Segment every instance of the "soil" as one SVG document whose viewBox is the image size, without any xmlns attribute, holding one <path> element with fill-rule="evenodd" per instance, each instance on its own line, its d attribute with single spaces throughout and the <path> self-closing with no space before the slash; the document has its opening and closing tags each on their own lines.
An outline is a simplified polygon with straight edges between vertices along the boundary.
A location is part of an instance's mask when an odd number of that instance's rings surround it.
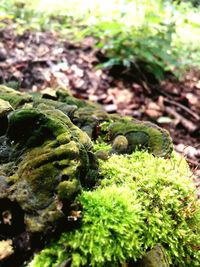
<svg viewBox="0 0 200 267">
<path fill-rule="evenodd" d="M 39 92 L 48 87 L 53 88 L 61 87 L 70 89 L 74 96 L 83 99 L 88 99 L 102 104 L 107 112 L 112 113 L 118 112 L 123 115 L 129 115 L 141 120 L 146 120 L 151 121 L 166 129 L 170 132 L 174 145 L 176 151 L 186 156 L 191 167 L 196 176 L 196 181 L 200 197 L 200 107 L 200 71 L 193 69 L 187 71 L 182 79 L 178 81 L 171 73 L 166 73 L 166 79 L 159 82 L 155 80 L 153 76 L 143 70 L 143 64 L 139 63 L 128 70 L 121 66 L 116 66 L 108 69 L 101 69 L 98 65 L 106 61 L 104 53 L 95 47 L 96 42 L 93 38 L 89 37 L 85 39 L 80 43 L 71 42 L 69 36 L 65 39 L 61 38 L 58 33 L 52 32 L 35 32 L 27 31 L 22 34 L 16 34 L 15 27 L 10 21 L 4 21 L 5 27 L 0 28 L 0 82 L 21 91 L 28 91 Z M 15 242 L 27 243 L 27 249 L 29 246 L 26 236 L 21 236 Z"/>
</svg>

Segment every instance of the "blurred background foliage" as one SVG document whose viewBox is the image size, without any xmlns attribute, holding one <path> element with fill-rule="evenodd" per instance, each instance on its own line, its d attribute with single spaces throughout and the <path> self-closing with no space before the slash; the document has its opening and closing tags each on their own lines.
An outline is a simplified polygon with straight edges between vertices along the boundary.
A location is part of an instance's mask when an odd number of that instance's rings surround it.
<svg viewBox="0 0 200 267">
<path fill-rule="evenodd" d="M 126 69 L 141 64 L 146 71 L 154 75 L 155 78 L 159 80 L 164 78 L 165 73 L 169 72 L 179 78 L 186 69 L 193 67 L 200 68 L 200 2 L 197 0 L 174 1 L 170 0 L 83 0 L 1 0 L 0 7 L 0 27 L 5 27 L 4 20 L 11 19 L 16 25 L 16 30 L 19 34 L 28 29 L 39 31 L 52 30 L 60 32 L 63 38 L 76 41 L 87 36 L 91 36 L 95 38 L 97 47 L 101 48 L 105 56 L 105 61 L 101 67 L 111 67 L 115 65 L 123 65 Z"/>
</svg>

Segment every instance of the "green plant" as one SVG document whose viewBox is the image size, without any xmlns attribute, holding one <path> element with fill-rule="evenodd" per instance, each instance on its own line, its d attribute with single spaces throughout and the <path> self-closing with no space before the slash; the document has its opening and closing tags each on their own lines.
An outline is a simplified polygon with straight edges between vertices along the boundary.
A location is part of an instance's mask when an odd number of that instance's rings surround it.
<svg viewBox="0 0 200 267">
<path fill-rule="evenodd" d="M 197 47 L 199 42 L 199 18 L 198 11 L 185 3 L 177 5 L 171 1 L 156 0 L 146 0 L 140 1 L 137 0 L 133 1 L 124 1 L 123 5 L 116 11 L 114 6 L 110 16 L 106 11 L 104 15 L 99 11 L 95 12 L 96 17 L 87 21 L 89 25 L 80 35 L 94 35 L 97 39 L 97 45 L 104 53 L 107 58 L 106 62 L 100 65 L 102 67 L 111 67 L 117 65 L 124 65 L 125 68 L 129 69 L 133 67 L 140 70 L 140 72 L 146 71 L 154 75 L 155 78 L 159 80 L 163 79 L 166 72 L 172 72 L 176 77 L 180 78 L 184 71 L 190 66 L 200 67 L 199 59 L 199 48 Z M 197 21 L 191 18 L 195 16 Z M 186 38 L 189 34 L 191 38 Z"/>
<path fill-rule="evenodd" d="M 177 67 L 177 55 L 172 48 L 172 36 L 175 32 L 174 22 L 169 25 L 157 25 L 158 27 L 151 26 L 147 24 L 136 28 L 135 26 L 126 27 L 123 32 L 124 25 L 120 25 L 116 22 L 113 22 L 109 24 L 101 23 L 95 28 L 95 37 L 99 40 L 97 44 L 98 48 L 102 49 L 108 59 L 108 60 L 100 66 L 111 67 L 115 65 L 123 65 L 127 68 L 134 67 L 139 68 L 142 64 L 142 69 L 146 69 L 147 72 L 151 73 L 159 80 L 164 78 L 164 73 L 167 71 L 171 71 L 178 76 L 179 74 Z M 110 29 L 105 31 L 104 26 Z"/>
<path fill-rule="evenodd" d="M 97 39 L 97 45 L 104 53 L 108 60 L 102 64 L 101 67 L 111 67 L 119 64 L 123 65 L 128 69 L 133 66 L 143 72 L 144 70 L 154 75 L 158 80 L 163 79 L 166 72 L 170 72 L 179 78 L 188 67 L 195 67 L 200 68 L 200 51 L 199 47 L 200 35 L 200 22 L 199 9 L 195 8 L 185 0 L 177 4 L 177 1 L 167 0 L 126 0 L 122 1 L 114 0 L 91 1 L 75 0 L 76 1 L 62 0 L 55 1 L 49 0 L 35 0 L 31 1 L 19 0 L 2 0 L 0 6 L 0 17 L 12 17 L 16 24 L 18 32 L 20 33 L 27 29 L 42 30 L 54 30 L 58 31 L 65 37 L 70 35 L 70 39 L 76 40 L 88 35 L 93 36 Z"/>
<path fill-rule="evenodd" d="M 84 217 L 80 228 L 70 232 L 66 232 L 62 234 L 59 240 L 43 250 L 37 255 L 29 266 L 34 267 L 44 267 L 56 266 L 67 259 L 72 259 L 72 267 L 85 266 L 116 266 L 120 263 L 126 262 L 130 259 L 136 261 L 141 258 L 144 253 L 159 243 L 165 247 L 172 266 L 199 266 L 200 262 L 200 254 L 198 250 L 199 243 L 200 213 L 194 186 L 189 169 L 185 161 L 174 155 L 171 160 L 168 159 L 156 158 L 146 152 L 136 152 L 131 155 L 124 156 L 114 155 L 106 161 L 100 161 L 100 165 L 101 173 L 104 178 L 101 182 L 98 188 L 93 191 L 85 191 L 78 197 L 78 201 L 82 204 Z"/>
<path fill-rule="evenodd" d="M 22 0 L 7 0 L 9 1 L 2 0 L 0 7 L 0 15 L 2 14 L 3 18 L 5 17 L 11 18 L 16 25 L 16 29 L 18 33 L 22 33 L 28 29 L 39 31 L 54 30 L 58 31 L 69 32 L 72 25 L 78 24 L 78 20 L 74 19 L 73 16 L 67 13 L 64 2 L 56 9 L 50 8 L 50 11 L 47 7 L 47 2 L 45 5 L 39 0 L 28 1 Z M 51 7 L 51 3 L 49 3 L 48 7 Z"/>
<path fill-rule="evenodd" d="M 183 1 L 179 0 L 174 0 L 174 2 L 178 3 L 176 4 L 181 4 L 181 2 L 189 3 L 190 4 L 194 6 L 195 7 L 196 7 L 200 6 L 200 4 L 199 0 L 181 0 Z"/>
<path fill-rule="evenodd" d="M 200 37 L 200 22 L 199 9 L 192 8 L 190 4 L 183 2 L 180 5 L 176 6 L 175 20 L 176 22 L 176 35 L 174 35 L 173 40 L 173 45 L 174 49 L 176 49 L 180 59 L 179 62 L 183 67 L 184 65 L 187 69 L 188 68 L 194 67 L 199 69 L 200 67 L 200 51 L 199 47 Z"/>
</svg>

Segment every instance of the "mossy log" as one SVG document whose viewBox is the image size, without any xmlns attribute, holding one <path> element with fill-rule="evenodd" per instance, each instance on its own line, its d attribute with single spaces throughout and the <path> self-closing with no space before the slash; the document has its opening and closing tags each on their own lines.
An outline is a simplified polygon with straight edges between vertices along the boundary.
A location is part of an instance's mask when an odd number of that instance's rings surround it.
<svg viewBox="0 0 200 267">
<path fill-rule="evenodd" d="M 2 239 L 13 238 L 25 233 L 29 240 L 35 235 L 41 236 L 44 240 L 55 232 L 61 222 L 65 223 L 65 231 L 69 225 L 82 217 L 79 212 L 74 211 L 79 205 L 76 198 L 81 191 L 96 188 L 101 178 L 99 171 L 99 158 L 107 159 L 113 155 L 127 155 L 138 149 L 145 149 L 155 156 L 169 158 L 173 150 L 172 141 L 167 131 L 149 122 L 141 122 L 129 117 L 122 117 L 116 114 L 108 114 L 99 105 L 74 98 L 68 91 L 59 88 L 53 97 L 47 94 L 31 94 L 19 92 L 4 86 L 0 86 L 0 193 L 1 215 L 0 232 Z M 110 149 L 95 149 L 94 143 L 100 143 Z"/>
</svg>

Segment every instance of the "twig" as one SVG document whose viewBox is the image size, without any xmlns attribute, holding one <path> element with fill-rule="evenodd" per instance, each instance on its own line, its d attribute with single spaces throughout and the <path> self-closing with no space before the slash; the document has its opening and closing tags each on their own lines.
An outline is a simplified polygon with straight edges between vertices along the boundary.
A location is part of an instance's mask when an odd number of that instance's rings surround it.
<svg viewBox="0 0 200 267">
<path fill-rule="evenodd" d="M 160 86 L 154 85 L 152 85 L 153 89 L 157 91 L 158 93 L 167 97 L 171 99 L 174 99 L 174 96 L 171 95 L 163 90 Z"/>
<path fill-rule="evenodd" d="M 175 118 L 191 133 L 197 130 L 198 128 L 198 126 L 197 126 L 193 123 L 182 116 L 170 107 L 165 107 L 165 111 L 169 114 Z"/>
<path fill-rule="evenodd" d="M 191 165 L 196 167 L 194 168 L 197 169 L 199 168 L 199 162 L 190 158 L 186 157 L 187 162 Z"/>
<path fill-rule="evenodd" d="M 195 118 L 195 119 L 200 120 L 200 117 L 195 113 L 188 108 L 178 102 L 171 100 L 170 100 L 166 98 L 162 99 L 165 100 L 163 101 L 174 105 L 179 107 L 184 110 Z"/>
<path fill-rule="evenodd" d="M 151 90 L 148 84 L 148 81 L 146 77 L 142 71 L 141 70 L 137 63 L 134 62 L 133 64 L 138 71 L 141 76 L 142 76 L 144 80 L 142 82 L 141 78 L 140 80 L 144 89 L 150 94 L 151 92 Z"/>
<path fill-rule="evenodd" d="M 23 64 L 28 64 L 26 65 L 30 64 L 45 63 L 49 62 L 49 61 L 53 62 L 57 62 L 58 61 L 54 58 L 38 58 L 34 59 L 27 59 L 25 60 L 12 62 L 12 63 L 8 65 L 10 67 L 14 65 L 15 66 Z"/>
</svg>

